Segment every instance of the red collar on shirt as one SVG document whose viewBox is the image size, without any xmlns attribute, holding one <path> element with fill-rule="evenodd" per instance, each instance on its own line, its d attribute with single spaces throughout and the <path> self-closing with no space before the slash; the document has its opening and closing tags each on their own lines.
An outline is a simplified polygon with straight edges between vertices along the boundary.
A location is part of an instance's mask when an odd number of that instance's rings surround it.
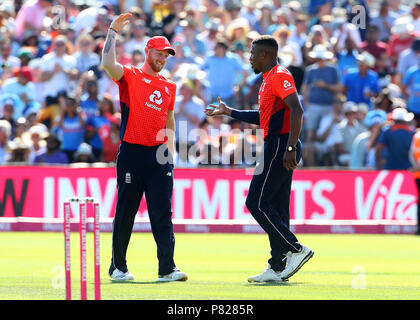
<svg viewBox="0 0 420 320">
<path fill-rule="evenodd" d="M 391 130 L 393 131 L 402 129 L 401 130 L 411 131 L 411 126 L 407 124 L 396 124 L 392 125 Z"/>
</svg>

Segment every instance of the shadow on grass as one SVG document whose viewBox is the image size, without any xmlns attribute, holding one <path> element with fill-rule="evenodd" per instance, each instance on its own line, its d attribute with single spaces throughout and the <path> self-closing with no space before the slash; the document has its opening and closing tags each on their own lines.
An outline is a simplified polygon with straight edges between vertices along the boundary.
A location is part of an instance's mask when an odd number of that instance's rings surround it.
<svg viewBox="0 0 420 320">
<path fill-rule="evenodd" d="M 166 282 L 150 281 L 125 281 L 111 280 L 107 283 L 101 283 L 101 285 L 114 284 L 125 284 L 129 285 L 136 284 L 162 284 Z"/>
<path fill-rule="evenodd" d="M 257 283 L 252 283 L 244 284 L 244 286 L 251 287 L 259 287 L 264 286 L 262 287 L 269 286 L 283 286 L 287 287 L 288 286 L 294 286 L 304 284 L 301 282 L 291 282 L 293 283 L 287 282 L 274 282 L 275 281 L 271 282 Z"/>
</svg>

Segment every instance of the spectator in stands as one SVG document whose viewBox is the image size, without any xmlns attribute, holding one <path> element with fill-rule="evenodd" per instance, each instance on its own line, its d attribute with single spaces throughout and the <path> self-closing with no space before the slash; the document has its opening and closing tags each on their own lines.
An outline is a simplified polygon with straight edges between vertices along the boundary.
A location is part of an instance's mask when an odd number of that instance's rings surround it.
<svg viewBox="0 0 420 320">
<path fill-rule="evenodd" d="M 396 108 L 392 111 L 391 118 L 393 122 L 391 126 L 384 130 L 379 137 L 376 149 L 376 164 L 378 170 L 406 170 L 412 167 L 409 158 L 409 152 L 413 136 L 415 132 L 414 127 L 410 124 L 414 118 L 414 114 L 409 112 L 403 108 Z M 381 161 L 380 156 L 383 149 L 387 150 L 384 163 Z"/>
<path fill-rule="evenodd" d="M 73 157 L 74 153 L 78 148 L 84 139 L 86 120 L 79 107 L 75 98 L 71 96 L 67 96 L 63 98 L 64 102 L 64 106 L 61 117 L 58 122 L 56 130 L 62 141 L 62 151 L 66 154 L 68 159 L 70 163 L 73 162 Z"/>
<path fill-rule="evenodd" d="M 415 37 L 414 28 L 410 21 L 406 17 L 402 17 L 397 20 L 392 28 L 392 36 L 389 42 L 387 50 L 387 56 L 391 59 L 391 63 L 392 71 L 397 67 L 398 60 L 401 54 L 405 49 L 410 48 Z"/>
<path fill-rule="evenodd" d="M 43 28 L 43 20 L 46 15 L 47 11 L 53 4 L 54 0 L 37 0 L 33 1 L 26 1 L 20 9 L 16 16 L 15 25 L 15 33 L 18 40 L 22 40 L 23 34 L 25 30 L 31 30 L 39 34 Z"/>
<path fill-rule="evenodd" d="M 28 108 L 30 103 L 35 100 L 35 87 L 32 81 L 32 72 L 29 67 L 25 66 L 18 69 L 16 73 L 16 76 L 5 81 L 3 87 L 3 94 L 13 94 L 19 97 L 17 104 L 15 108 L 14 118 L 16 119 L 19 117 L 23 116 L 24 112 Z"/>
<path fill-rule="evenodd" d="M 390 5 L 390 12 L 396 15 L 396 16 L 400 16 L 405 15 L 409 13 L 409 8 L 406 4 L 402 4 L 402 0 L 391 0 L 389 1 Z"/>
<path fill-rule="evenodd" d="M 346 37 L 345 44 L 345 50 L 339 50 L 337 46 L 338 42 L 334 45 L 333 49 L 335 54 L 337 58 L 337 65 L 341 79 L 348 74 L 349 70 L 353 69 L 358 67 L 357 56 L 359 53 L 358 49 L 355 43 L 351 37 Z"/>
<path fill-rule="evenodd" d="M 350 161 L 353 143 L 357 136 L 361 133 L 365 131 L 365 129 L 363 125 L 357 121 L 356 114 L 358 110 L 357 106 L 354 102 L 348 101 L 343 105 L 344 118 L 337 126 L 337 140 L 335 145 L 337 156 L 337 161 L 340 166 L 348 166 Z"/>
<path fill-rule="evenodd" d="M 173 37 L 174 39 L 176 29 L 179 24 L 180 18 L 180 13 L 183 12 L 186 5 L 186 1 L 180 0 L 169 1 L 169 14 L 163 17 L 162 22 L 162 35 L 164 36 L 172 43 Z"/>
<path fill-rule="evenodd" d="M 98 161 L 102 160 L 105 139 L 111 134 L 111 126 L 114 121 L 115 123 L 115 112 L 114 105 L 111 99 L 107 95 L 98 103 L 98 110 L 87 119 L 86 128 L 85 139 L 88 144 L 91 145 L 94 158 Z"/>
<path fill-rule="evenodd" d="M 94 67 L 96 67 L 100 64 L 100 60 L 99 55 L 93 52 L 94 39 L 90 34 L 84 33 L 77 38 L 76 51 L 72 56 L 74 57 L 76 64 L 75 66 L 79 73 L 82 73 L 87 71 Z"/>
<path fill-rule="evenodd" d="M 293 52 L 294 58 L 294 65 L 298 66 L 302 65 L 303 61 L 301 49 L 298 44 L 295 43 L 290 41 L 291 32 L 290 31 L 288 26 L 286 25 L 281 25 L 274 31 L 273 35 L 276 39 L 278 43 L 278 47 L 279 53 L 285 50 Z"/>
<path fill-rule="evenodd" d="M 312 8 L 314 9 L 310 10 L 311 13 L 308 12 L 311 18 L 309 22 L 309 28 L 311 28 L 316 25 L 321 23 L 322 16 L 323 17 L 327 15 L 331 15 L 332 5 L 333 7 L 333 1 L 331 0 L 315 0 L 312 2 L 316 2 L 316 5 Z M 311 7 L 311 4 L 308 6 Z"/>
<path fill-rule="evenodd" d="M 302 14 L 298 14 L 296 18 L 294 25 L 294 29 L 290 37 L 290 41 L 295 43 L 300 47 L 298 48 L 302 49 L 307 39 L 307 17 Z"/>
<path fill-rule="evenodd" d="M 23 139 L 29 147 L 30 151 L 28 157 L 28 163 L 33 164 L 35 160 L 36 156 L 43 154 L 47 151 L 44 139 L 48 136 L 48 128 L 41 124 L 37 124 L 31 127 L 30 127 L 28 131 L 23 134 Z"/>
<path fill-rule="evenodd" d="M 253 26 L 253 29 L 260 34 L 267 34 L 267 31 L 270 26 L 274 24 L 274 21 L 272 15 L 274 8 L 272 1 L 267 0 L 264 0 L 257 2 L 256 7 L 260 10 L 260 14 L 257 21 Z"/>
<path fill-rule="evenodd" d="M 144 62 L 145 58 L 144 54 L 139 50 L 136 49 L 132 51 L 131 56 L 131 62 L 130 64 L 136 67 L 141 67 L 141 66 Z"/>
<path fill-rule="evenodd" d="M 392 13 L 390 11 L 389 3 L 387 0 L 383 0 L 380 5 L 378 14 L 372 16 L 370 23 L 377 26 L 379 30 L 379 40 L 384 42 L 388 42 L 391 36 L 391 29 L 397 17 Z"/>
<path fill-rule="evenodd" d="M 359 103 L 357 106 L 358 109 L 356 113 L 356 120 L 367 129 L 364 123 L 366 116 L 369 111 L 369 107 L 367 104 L 363 103 Z"/>
<path fill-rule="evenodd" d="M 280 26 L 284 25 L 288 27 L 289 28 L 292 24 L 293 20 L 291 16 L 291 12 L 289 8 L 285 7 L 284 7 L 277 9 L 274 14 L 274 18 L 275 20 L 273 24 L 267 29 L 267 34 L 272 35 L 273 35 L 275 30 L 277 30 Z"/>
<path fill-rule="evenodd" d="M 314 25 L 310 30 L 307 39 L 303 48 L 303 57 L 306 64 L 307 65 L 314 63 L 316 61 L 309 56 L 309 52 L 313 51 L 314 47 L 317 45 L 322 45 L 328 49 L 332 48 L 328 40 L 328 37 L 326 33 L 324 28 L 320 25 Z"/>
<path fill-rule="evenodd" d="M 22 138 L 23 132 L 24 134 L 27 129 L 27 121 L 25 117 L 20 117 L 16 120 L 15 124 L 15 128 L 14 139 L 17 138 Z"/>
<path fill-rule="evenodd" d="M 9 145 L 9 149 L 10 157 L 8 161 L 10 163 L 21 163 L 25 164 L 28 162 L 28 158 L 30 151 L 29 146 L 20 138 L 18 137 L 13 139 L 13 141 L 10 141 Z"/>
<path fill-rule="evenodd" d="M 408 69 L 403 77 L 401 87 L 404 98 L 408 100 L 407 108 L 409 111 L 414 113 L 416 117 L 416 121 L 420 121 L 420 63 Z"/>
<path fill-rule="evenodd" d="M 47 151 L 46 152 L 35 157 L 34 164 L 65 164 L 69 163 L 68 159 L 66 154 L 60 150 L 61 141 L 57 137 L 57 136 L 53 134 L 49 134 L 45 139 L 46 143 L 46 147 Z"/>
<path fill-rule="evenodd" d="M 372 169 L 376 168 L 375 154 L 377 141 L 383 127 L 387 119 L 385 111 L 379 109 L 375 109 L 368 112 L 365 118 L 364 123 L 368 130 L 361 133 L 356 137 L 353 143 L 351 151 L 351 157 L 350 161 L 349 168 L 354 170 L 358 170 L 366 168 Z"/>
<path fill-rule="evenodd" d="M 416 2 L 418 3 L 414 3 L 412 8 L 411 11 L 410 22 L 413 26 L 415 31 L 418 32 L 420 32 L 420 3 Z"/>
<path fill-rule="evenodd" d="M 132 54 L 134 50 L 139 50 L 143 53 L 145 49 L 147 42 L 150 39 L 147 35 L 147 28 L 145 23 L 143 20 L 137 19 L 132 25 L 132 38 L 128 40 L 125 44 L 125 50 L 128 54 Z"/>
<path fill-rule="evenodd" d="M 11 54 L 12 50 L 12 44 L 10 39 L 6 37 L 2 37 L 0 41 L 0 65 L 1 69 L 6 67 L 11 69 L 15 68 L 20 67 L 20 62 L 19 58 L 16 57 Z"/>
<path fill-rule="evenodd" d="M 111 118 L 111 125 L 109 134 L 103 136 L 103 141 L 104 145 L 103 150 L 103 160 L 106 162 L 111 162 L 115 163 L 120 143 L 120 125 L 121 121 L 120 114 L 116 113 L 114 117 Z M 108 100 L 111 102 L 113 100 Z"/>
<path fill-rule="evenodd" d="M 367 52 L 363 52 L 357 56 L 358 64 L 358 69 L 350 70 L 347 75 L 344 76 L 343 81 L 343 91 L 349 101 L 355 102 L 357 104 L 362 102 L 368 104 L 371 109 L 372 106 L 371 99 L 379 94 L 380 89 L 379 84 L 378 74 L 369 68 L 374 68 L 375 62 L 375 58 Z"/>
<path fill-rule="evenodd" d="M 165 67 L 173 76 L 177 72 L 178 68 L 182 63 L 195 64 L 201 64 L 202 60 L 195 57 L 190 48 L 186 44 L 186 40 L 184 35 L 180 34 L 174 38 L 173 45 L 176 52 L 176 56 L 172 56 L 166 63 Z"/>
<path fill-rule="evenodd" d="M 9 122 L 5 120 L 0 120 L 0 164 L 3 164 L 7 162 L 10 156 L 8 152 L 8 148 L 9 140 L 11 136 L 11 126 Z"/>
<path fill-rule="evenodd" d="M 340 51 L 345 48 L 345 43 L 347 38 L 351 38 L 354 44 L 354 48 L 359 48 L 361 44 L 361 38 L 359 30 L 357 26 L 350 22 L 348 22 L 348 18 L 346 8 L 334 7 L 332 10 L 332 16 L 333 14 L 332 20 L 335 24 L 339 25 L 332 33 L 332 42 L 335 41 L 335 45 L 336 49 Z"/>
<path fill-rule="evenodd" d="M 374 25 L 369 25 L 367 29 L 366 36 L 366 40 L 361 43 L 360 49 L 369 53 L 375 58 L 375 65 L 372 69 L 377 72 L 381 76 L 386 75 L 389 71 L 390 66 L 388 62 L 388 58 L 386 53 L 388 45 L 385 42 L 379 41 L 379 30 L 378 26 Z"/>
<path fill-rule="evenodd" d="M 179 66 L 179 67 L 176 73 L 173 80 L 178 81 L 182 79 L 186 79 L 190 80 L 193 84 L 194 88 L 194 95 L 200 99 L 206 104 L 208 103 L 209 97 L 208 89 L 209 85 L 206 79 L 206 72 L 200 69 L 200 65 L 184 63 Z"/>
<path fill-rule="evenodd" d="M 232 44 L 237 41 L 244 42 L 246 41 L 246 38 L 250 28 L 247 20 L 243 18 L 237 18 L 230 22 L 226 29 L 226 38 L 229 44 Z"/>
<path fill-rule="evenodd" d="M 70 80 L 76 80 L 78 77 L 78 72 L 76 68 L 76 62 L 74 58 L 66 53 L 66 47 L 65 47 L 67 40 L 64 36 L 60 35 L 54 39 L 54 48 L 52 52 L 42 57 L 40 66 L 41 74 L 41 80 L 44 84 L 45 106 L 41 111 L 40 117 L 43 122 L 45 118 L 45 124 L 50 128 L 54 125 L 54 121 L 60 113 L 58 98 L 60 93 L 69 93 L 69 86 Z"/>
<path fill-rule="evenodd" d="M 341 87 L 339 81 L 339 75 L 336 66 L 328 62 L 333 58 L 333 53 L 324 46 L 322 45 L 318 45 L 307 55 L 317 63 L 315 63 L 307 67 L 305 71 L 304 81 L 302 87 L 302 93 L 304 104 L 306 108 L 305 116 L 306 138 L 306 143 L 310 144 L 314 142 L 315 134 L 322 116 L 332 111 L 332 107 L 335 93 L 338 93 Z M 312 166 L 315 164 L 310 161 L 311 157 L 306 154 L 308 166 Z"/>
<path fill-rule="evenodd" d="M 175 99 L 174 114 L 176 122 L 176 141 L 178 146 L 178 150 L 185 147 L 189 148 L 195 141 L 196 137 L 192 138 L 190 135 L 191 131 L 198 129 L 203 117 L 203 112 L 205 105 L 203 101 L 194 95 L 194 84 L 190 80 L 184 79 L 179 86 L 179 93 Z"/>
<path fill-rule="evenodd" d="M 190 18 L 189 19 L 183 20 L 180 21 L 180 26 L 184 27 L 183 28 L 182 33 L 185 37 L 185 46 L 189 46 L 188 47 L 191 51 L 193 55 L 198 56 L 204 56 L 206 53 L 206 47 L 203 41 L 198 38 L 198 34 L 197 32 L 198 28 L 198 24 L 194 19 Z"/>
<path fill-rule="evenodd" d="M 385 87 L 386 88 L 383 88 L 379 94 L 373 101 L 374 108 L 382 110 L 387 113 L 391 112 L 394 98 L 393 98 L 389 89 Z"/>
<path fill-rule="evenodd" d="M 205 25 L 205 30 L 198 35 L 197 38 L 198 39 L 203 42 L 206 48 L 205 50 L 206 52 L 210 52 L 214 50 L 217 40 L 221 37 L 224 30 L 224 26 L 222 24 L 220 19 L 214 18 L 208 21 Z"/>
<path fill-rule="evenodd" d="M 0 115 L 0 120 L 4 120 L 8 121 L 11 127 L 11 130 L 10 137 L 14 139 L 16 127 L 16 120 L 14 120 L 14 116 L 15 108 L 17 104 L 18 98 L 16 95 L 11 95 L 7 94 L 2 96 L 0 102 L 2 107 Z"/>
<path fill-rule="evenodd" d="M 124 37 L 118 35 L 116 40 L 115 49 L 115 57 L 117 62 L 118 62 L 122 65 L 126 65 L 130 63 L 131 59 L 131 54 L 127 53 L 125 50 L 125 41 Z"/>
<path fill-rule="evenodd" d="M 252 27 L 257 21 L 258 17 L 256 11 L 256 5 L 257 1 L 255 0 L 243 0 L 242 2 L 242 6 L 240 12 L 240 16 L 246 19 Z"/>
<path fill-rule="evenodd" d="M 97 113 L 98 109 L 98 104 L 99 100 L 98 95 L 98 83 L 96 78 L 93 73 L 88 73 L 85 83 L 86 92 L 81 96 L 80 101 L 80 106 L 82 110 L 88 118 L 93 116 Z"/>
<path fill-rule="evenodd" d="M 396 78 L 396 83 L 400 83 L 400 82 L 403 78 L 403 77 L 406 73 L 411 67 L 420 65 L 420 37 L 418 37 L 414 39 L 412 43 L 411 48 L 405 49 L 401 54 L 398 60 L 397 70 L 396 71 L 398 75 L 398 78 Z"/>
<path fill-rule="evenodd" d="M 3 0 L 0 6 L 0 28 L 4 27 L 6 30 L 10 30 L 12 32 L 14 31 L 15 25 L 15 18 L 14 20 L 15 14 L 15 6 L 12 0 Z"/>
<path fill-rule="evenodd" d="M 34 56 L 34 52 L 36 48 L 24 47 L 23 47 L 17 51 L 17 57 L 19 58 L 21 67 L 28 66 L 30 62 L 33 58 Z"/>
<path fill-rule="evenodd" d="M 75 164 L 76 163 L 81 163 L 79 162 L 88 163 L 93 163 L 95 159 L 95 157 L 92 151 L 92 147 L 87 143 L 83 142 L 84 143 L 81 143 L 77 150 L 74 154 L 73 156 Z"/>
<path fill-rule="evenodd" d="M 207 57 L 201 67 L 201 69 L 207 72 L 207 78 L 209 82 L 210 102 L 217 101 L 217 97 L 219 97 L 230 106 L 237 106 L 234 89 L 234 83 L 235 73 L 242 72 L 246 78 L 247 73 L 239 59 L 231 53 L 227 51 L 228 45 L 225 40 L 219 40 L 216 45 L 214 53 Z"/>
<path fill-rule="evenodd" d="M 343 105 L 345 101 L 345 97 L 341 95 L 337 95 L 334 100 L 332 111 L 322 116 L 321 120 L 316 132 L 315 142 L 305 147 L 310 149 L 307 150 L 307 155 L 309 157 L 309 163 L 322 166 L 331 166 L 335 164 L 335 152 L 334 148 L 337 143 L 337 125 L 342 121 L 343 117 L 342 113 Z"/>
</svg>

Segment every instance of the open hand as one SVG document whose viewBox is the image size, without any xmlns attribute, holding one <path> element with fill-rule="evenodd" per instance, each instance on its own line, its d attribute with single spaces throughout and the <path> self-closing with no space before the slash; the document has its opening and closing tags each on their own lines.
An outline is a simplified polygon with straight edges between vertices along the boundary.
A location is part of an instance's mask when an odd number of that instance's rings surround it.
<svg viewBox="0 0 420 320">
<path fill-rule="evenodd" d="M 125 14 L 120 14 L 118 17 L 113 20 L 110 26 L 110 28 L 111 28 L 118 32 L 122 31 L 124 28 L 129 22 L 129 20 L 127 19 L 131 18 L 132 14 L 130 13 L 123 13 Z"/>
<path fill-rule="evenodd" d="M 218 105 L 211 104 L 205 109 L 205 113 L 207 116 L 226 115 L 230 115 L 230 110 L 223 101 L 221 101 L 220 97 L 217 98 L 218 102 Z"/>
</svg>

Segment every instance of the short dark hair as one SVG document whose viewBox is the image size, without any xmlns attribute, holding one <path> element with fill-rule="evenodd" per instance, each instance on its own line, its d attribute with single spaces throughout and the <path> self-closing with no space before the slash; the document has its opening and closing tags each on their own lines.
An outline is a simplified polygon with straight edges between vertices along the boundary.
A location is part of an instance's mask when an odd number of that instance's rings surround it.
<svg viewBox="0 0 420 320">
<path fill-rule="evenodd" d="M 417 52 L 420 51 L 420 37 L 416 37 L 413 41 L 412 44 L 411 49 L 412 47 L 412 50 Z"/>
<path fill-rule="evenodd" d="M 378 26 L 374 24 L 370 24 L 367 29 L 368 33 L 370 31 L 376 32 L 378 33 L 379 32 L 379 28 Z"/>
<path fill-rule="evenodd" d="M 276 56 L 277 56 L 278 50 L 278 45 L 277 40 L 272 36 L 268 35 L 264 35 L 259 37 L 258 37 L 252 41 L 252 45 L 260 47 L 264 50 Z"/>
</svg>

